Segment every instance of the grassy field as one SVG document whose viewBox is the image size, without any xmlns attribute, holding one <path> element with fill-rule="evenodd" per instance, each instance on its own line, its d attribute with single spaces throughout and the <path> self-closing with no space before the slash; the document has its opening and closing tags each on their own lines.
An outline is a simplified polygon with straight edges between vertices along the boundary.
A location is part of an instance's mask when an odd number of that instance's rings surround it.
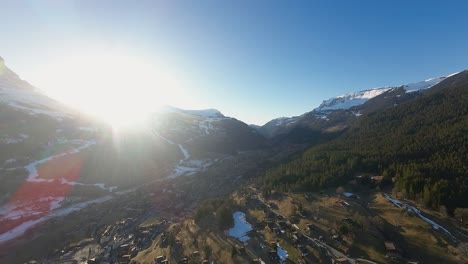
<svg viewBox="0 0 468 264">
<path fill-rule="evenodd" d="M 309 232 L 312 237 L 322 236 L 328 244 L 351 256 L 367 258 L 384 263 L 394 263 L 386 257 L 385 241 L 392 241 L 400 252 L 404 259 L 418 261 L 426 263 L 467 263 L 468 258 L 456 248 L 461 241 L 455 241 L 446 236 L 443 232 L 434 229 L 427 223 L 416 217 L 402 211 L 383 197 L 382 193 L 373 191 L 359 194 L 359 199 L 339 197 L 334 191 L 330 190 L 321 194 L 315 193 L 307 194 L 307 199 L 304 194 L 274 194 L 268 200 L 269 205 L 283 215 L 289 217 L 301 207 L 303 212 L 297 213 L 299 220 L 297 224 L 301 230 L 306 230 L 309 223 L 315 226 L 314 230 Z M 446 220 L 440 218 L 440 214 L 424 210 L 430 218 L 445 225 L 449 229 L 454 231 L 454 227 Z M 252 209 L 248 211 L 252 218 L 260 221 L 262 217 L 262 210 Z M 268 232 L 262 232 L 267 240 L 277 238 Z M 331 239 L 331 236 L 336 234 L 339 238 L 337 240 Z M 348 229 L 347 233 L 342 232 L 344 224 Z M 292 259 L 296 258 L 296 254 L 290 254 Z M 319 259 L 319 255 L 312 251 L 316 258 Z M 291 253 L 298 252 L 291 248 Z M 286 242 L 283 247 L 289 248 Z"/>
<path fill-rule="evenodd" d="M 232 258 L 232 249 L 236 244 L 229 239 L 225 234 L 208 229 L 199 227 L 193 220 L 187 220 L 180 223 L 171 225 L 166 231 L 169 237 L 173 238 L 173 241 L 165 242 L 161 234 L 154 240 L 152 246 L 141 252 L 133 259 L 139 263 L 154 263 L 154 259 L 159 256 L 166 256 L 170 263 L 175 263 L 186 256 L 192 263 L 199 263 L 204 259 L 209 259 L 219 263 L 247 263 L 251 261 L 247 255 L 236 255 Z M 199 251 L 199 257 L 193 253 Z M 167 240 L 172 240 L 171 238 L 167 238 Z"/>
</svg>

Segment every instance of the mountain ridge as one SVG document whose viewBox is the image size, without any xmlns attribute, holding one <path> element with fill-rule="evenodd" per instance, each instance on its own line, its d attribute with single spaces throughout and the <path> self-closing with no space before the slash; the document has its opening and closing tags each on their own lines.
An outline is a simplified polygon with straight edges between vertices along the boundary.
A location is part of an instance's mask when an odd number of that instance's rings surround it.
<svg viewBox="0 0 468 264">
<path fill-rule="evenodd" d="M 345 127 L 349 122 L 345 120 L 354 120 L 353 116 L 358 117 L 364 113 L 372 111 L 383 107 L 387 107 L 415 97 L 421 92 L 430 89 L 448 78 L 455 76 L 461 72 L 457 72 L 445 76 L 430 78 L 423 81 L 406 84 L 398 86 L 387 86 L 368 89 L 348 93 L 324 100 L 319 106 L 299 116 L 289 117 L 282 117 L 273 119 L 263 125 L 255 128 L 263 135 L 268 138 L 274 138 L 286 133 L 298 126 L 307 127 L 313 126 L 315 129 L 322 130 L 338 125 Z M 332 121 L 325 124 L 319 120 Z M 393 97 L 392 101 L 387 97 Z M 321 125 L 317 125 L 317 123 L 322 123 Z"/>
</svg>

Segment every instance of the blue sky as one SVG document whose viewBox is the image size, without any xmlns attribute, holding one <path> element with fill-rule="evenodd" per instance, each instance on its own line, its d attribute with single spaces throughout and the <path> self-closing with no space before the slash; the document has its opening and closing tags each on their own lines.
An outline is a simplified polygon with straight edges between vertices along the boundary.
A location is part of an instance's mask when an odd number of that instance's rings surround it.
<svg viewBox="0 0 468 264">
<path fill-rule="evenodd" d="M 47 61 L 84 50 L 123 50 L 165 67 L 184 82 L 184 92 L 194 101 L 174 106 L 185 108 L 216 108 L 225 114 L 249 123 L 262 124 L 275 117 L 299 115 L 316 107 L 325 99 L 348 92 L 380 86 L 397 85 L 452 73 L 468 68 L 468 20 L 466 16 L 468 1 L 297 1 L 249 0 L 223 1 L 216 0 L 184 1 L 53 1 L 1 1 L 2 21 L 0 40 L 0 54 L 14 71 L 34 84 L 34 75 Z"/>
</svg>

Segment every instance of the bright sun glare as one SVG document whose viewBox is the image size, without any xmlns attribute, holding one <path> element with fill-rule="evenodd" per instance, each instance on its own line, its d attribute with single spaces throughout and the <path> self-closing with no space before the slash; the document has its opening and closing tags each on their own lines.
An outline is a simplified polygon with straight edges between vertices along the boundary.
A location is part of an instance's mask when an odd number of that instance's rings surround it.
<svg viewBox="0 0 468 264">
<path fill-rule="evenodd" d="M 77 55 L 63 58 L 47 65 L 41 69 L 41 74 L 37 78 L 38 87 L 44 90 L 52 97 L 104 120 L 114 126 L 129 126 L 141 121 L 151 113 L 170 101 L 176 99 L 179 93 L 177 84 L 174 78 L 164 73 L 164 70 L 156 67 L 143 59 L 127 55 L 105 54 L 95 54 Z"/>
</svg>

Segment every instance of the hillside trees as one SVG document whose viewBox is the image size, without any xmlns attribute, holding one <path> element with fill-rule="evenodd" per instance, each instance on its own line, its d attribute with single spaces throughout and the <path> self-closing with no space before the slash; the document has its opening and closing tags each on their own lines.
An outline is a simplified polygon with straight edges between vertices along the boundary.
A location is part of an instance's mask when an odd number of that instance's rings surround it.
<svg viewBox="0 0 468 264">
<path fill-rule="evenodd" d="M 408 198 L 419 200 L 429 207 L 438 209 L 442 205 L 446 206 L 451 213 L 457 207 L 468 207 L 468 129 L 468 83 L 455 87 L 448 87 L 436 92 L 429 93 L 415 100 L 404 103 L 398 106 L 374 112 L 360 118 L 349 130 L 333 141 L 315 146 L 307 150 L 300 156 L 266 171 L 263 179 L 265 188 L 278 190 L 313 191 L 328 187 L 335 187 L 345 183 L 357 175 L 364 173 L 384 175 L 384 183 L 391 184 L 393 179 L 396 190 L 405 194 Z"/>
</svg>

